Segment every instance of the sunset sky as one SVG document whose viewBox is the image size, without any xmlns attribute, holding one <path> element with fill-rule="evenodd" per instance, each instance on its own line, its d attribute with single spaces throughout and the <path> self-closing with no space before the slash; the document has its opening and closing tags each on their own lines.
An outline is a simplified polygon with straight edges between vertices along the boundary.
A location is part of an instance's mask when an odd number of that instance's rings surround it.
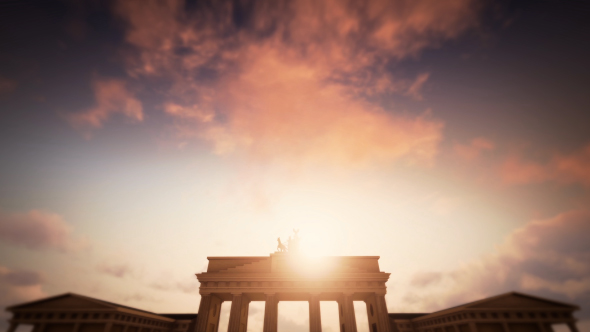
<svg viewBox="0 0 590 332">
<path fill-rule="evenodd" d="M 391 274 L 386 298 L 389 312 L 429 312 L 513 290 L 581 305 L 579 330 L 590 332 L 590 1 L 377 0 L 368 2 L 333 0 L 189 1 L 21 1 L 0 2 L 0 307 L 67 292 L 73 292 L 155 312 L 197 312 L 200 297 L 195 273 L 205 271 L 208 256 L 265 256 L 276 250 L 278 236 L 284 241 L 300 228 L 302 250 L 309 255 L 379 255 L 381 270 Z M 297 319 L 302 309 L 289 303 L 280 306 L 282 332 L 307 332 L 307 323 Z M 262 308 L 254 306 L 250 332 L 259 332 Z M 2 311 L 0 329 L 5 329 L 8 314 Z"/>
</svg>

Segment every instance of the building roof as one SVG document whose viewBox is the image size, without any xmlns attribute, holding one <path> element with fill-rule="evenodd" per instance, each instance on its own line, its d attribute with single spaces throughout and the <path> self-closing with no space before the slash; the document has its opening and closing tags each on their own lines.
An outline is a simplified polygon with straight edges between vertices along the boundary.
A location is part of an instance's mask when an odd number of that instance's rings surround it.
<svg viewBox="0 0 590 332">
<path fill-rule="evenodd" d="M 528 307 L 549 306 L 572 310 L 579 310 L 579 306 L 572 304 L 562 302 L 517 292 L 510 292 L 494 296 L 471 302 L 434 312 L 424 316 L 436 316 L 465 309 L 492 308 L 504 308 L 510 305 L 516 305 L 521 308 Z M 415 317 L 416 318 L 420 318 L 423 316 Z M 514 302 L 521 302 L 515 304 Z"/>
<path fill-rule="evenodd" d="M 428 313 L 389 313 L 388 315 L 391 319 L 400 320 L 409 320 L 423 316 L 428 315 Z"/>
<path fill-rule="evenodd" d="M 195 313 L 173 314 L 175 313 L 167 313 L 163 314 L 159 314 L 159 315 L 177 320 L 191 320 L 197 317 L 197 314 Z"/>
<path fill-rule="evenodd" d="M 58 295 L 38 300 L 15 305 L 6 308 L 7 311 L 12 311 L 20 309 L 26 309 L 30 307 L 34 307 L 38 305 L 67 298 L 71 298 L 87 302 L 96 304 L 114 309 L 125 309 L 128 311 L 144 314 L 154 315 L 164 319 L 176 319 L 171 317 L 140 309 L 111 302 L 89 297 L 78 294 L 72 293 L 66 293 L 64 294 Z"/>
</svg>

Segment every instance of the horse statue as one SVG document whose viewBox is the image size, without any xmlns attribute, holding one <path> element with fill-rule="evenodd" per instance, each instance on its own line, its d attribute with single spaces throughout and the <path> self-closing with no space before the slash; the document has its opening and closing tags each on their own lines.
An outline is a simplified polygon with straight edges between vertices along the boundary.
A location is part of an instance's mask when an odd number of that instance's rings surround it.
<svg viewBox="0 0 590 332">
<path fill-rule="evenodd" d="M 277 249 L 278 252 L 286 252 L 287 250 L 286 246 L 285 245 L 281 243 L 280 237 L 276 240 L 278 240 L 278 244 Z"/>
</svg>

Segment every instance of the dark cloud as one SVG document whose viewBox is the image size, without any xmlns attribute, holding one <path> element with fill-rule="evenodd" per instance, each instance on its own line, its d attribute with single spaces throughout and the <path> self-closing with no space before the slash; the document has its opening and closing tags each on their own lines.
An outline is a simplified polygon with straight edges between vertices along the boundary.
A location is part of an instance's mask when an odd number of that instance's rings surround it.
<svg viewBox="0 0 590 332">
<path fill-rule="evenodd" d="M 0 271 L 0 282 L 2 282 L 14 286 L 31 286 L 40 284 L 43 279 L 41 274 L 35 271 L 25 270 L 9 270 L 5 269 L 4 271 Z"/>
<path fill-rule="evenodd" d="M 14 270 L 4 266 L 0 266 L 0 308 L 4 308 L 8 306 L 39 299 L 48 295 L 42 290 L 42 284 L 43 278 L 41 273 L 36 271 L 14 269 Z M 0 328 L 6 328 L 6 323 L 9 318 L 9 314 L 3 310 L 0 313 Z"/>
</svg>

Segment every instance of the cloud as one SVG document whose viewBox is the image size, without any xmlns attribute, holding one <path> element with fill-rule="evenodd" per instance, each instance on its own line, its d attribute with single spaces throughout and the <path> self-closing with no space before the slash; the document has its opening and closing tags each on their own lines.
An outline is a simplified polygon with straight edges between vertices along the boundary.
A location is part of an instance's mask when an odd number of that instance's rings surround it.
<svg viewBox="0 0 590 332">
<path fill-rule="evenodd" d="M 134 270 L 129 263 L 122 263 L 104 262 L 97 266 L 97 270 L 100 272 L 114 277 L 121 278 L 134 274 Z"/>
<path fill-rule="evenodd" d="M 548 161 L 544 163 L 532 161 L 527 161 L 517 155 L 513 155 L 507 158 L 500 169 L 500 173 L 504 182 L 508 184 L 523 184 L 538 183 L 550 181 L 556 182 L 562 184 L 580 184 L 590 188 L 590 144 L 580 150 L 570 154 L 556 154 Z"/>
<path fill-rule="evenodd" d="M 11 244 L 24 247 L 35 250 L 44 250 L 48 249 L 62 251 L 74 251 L 83 249 L 88 247 L 88 243 L 84 238 L 73 238 L 71 228 L 63 219 L 60 215 L 48 212 L 36 210 L 32 210 L 23 214 L 12 214 L 0 213 L 0 240 L 4 241 Z"/>
<path fill-rule="evenodd" d="M 422 99 L 421 89 L 430 74 L 422 73 L 410 84 L 407 79 L 394 77 L 386 69 L 389 61 L 417 55 L 422 49 L 438 47 L 446 40 L 456 38 L 466 30 L 476 27 L 480 6 L 478 2 L 466 0 L 448 2 L 410 1 L 374 1 L 363 3 L 335 1 L 301 1 L 259 1 L 246 5 L 242 3 L 218 2 L 210 6 L 187 9 L 182 2 L 132 1 L 118 1 L 113 9 L 127 23 L 126 40 L 132 47 L 126 54 L 126 66 L 131 78 L 161 79 L 167 86 L 163 110 L 172 118 L 179 137 L 184 143 L 188 137 L 208 141 L 217 154 L 232 154 L 243 153 L 258 158 L 297 162 L 324 162 L 348 164 L 401 161 L 429 165 L 433 163 L 442 135 L 443 123 L 429 115 L 402 113 L 398 110 L 385 109 L 368 98 L 372 96 L 400 94 Z"/>
<path fill-rule="evenodd" d="M 496 249 L 493 253 L 448 272 L 424 272 L 416 275 L 410 285 L 414 288 L 404 296 L 404 303 L 415 310 L 436 310 L 500 293 L 516 290 L 577 303 L 590 303 L 590 243 L 587 238 L 590 233 L 590 210 L 577 210 L 560 214 L 550 219 L 533 221 L 514 231 Z M 587 312 L 583 316 L 589 316 Z"/>
<path fill-rule="evenodd" d="M 301 322 L 301 318 L 300 320 L 294 320 L 284 316 L 284 315 L 279 314 L 278 317 L 278 325 L 281 329 L 282 330 L 296 332 L 304 332 L 309 331 L 309 323 L 306 321 Z"/>
<path fill-rule="evenodd" d="M 156 298 L 144 293 L 131 293 L 129 294 L 125 294 L 120 297 L 121 298 L 121 302 L 125 303 L 128 302 L 162 302 L 162 300 L 158 298 Z"/>
<path fill-rule="evenodd" d="M 490 140 L 482 137 L 478 137 L 473 139 L 469 144 L 464 144 L 456 143 L 453 148 L 454 154 L 463 160 L 467 161 L 471 161 L 475 160 L 481 156 L 485 151 L 491 151 L 495 149 L 495 144 Z"/>
<path fill-rule="evenodd" d="M 91 130 L 97 128 L 101 128 L 105 122 L 113 115 L 119 113 L 132 120 L 142 122 L 144 117 L 142 103 L 128 90 L 124 81 L 115 79 L 101 79 L 93 81 L 93 89 L 96 102 L 96 106 L 83 112 L 73 113 L 66 116 L 70 124 L 75 128 L 87 133 Z"/>
<path fill-rule="evenodd" d="M 417 274 L 416 274 L 411 281 L 411 285 L 414 286 L 419 287 L 423 287 L 434 284 L 438 283 L 441 279 L 443 275 L 439 272 L 422 272 Z"/>
<path fill-rule="evenodd" d="M 406 95 L 412 97 L 417 100 L 422 100 L 423 98 L 421 91 L 424 84 L 425 84 L 428 79 L 430 75 L 429 73 L 421 73 L 406 91 Z"/>
<path fill-rule="evenodd" d="M 412 163 L 431 164 L 437 152 L 437 146 L 442 137 L 443 124 L 426 114 L 416 117 L 392 115 L 379 107 L 348 95 L 342 86 L 322 84 L 317 70 L 295 59 L 283 58 L 270 49 L 252 50 L 253 58 L 240 74 L 226 83 L 226 89 L 218 92 L 224 112 L 220 114 L 221 120 L 205 124 L 194 132 L 200 137 L 213 143 L 215 152 L 221 154 L 243 151 L 259 158 L 281 157 L 290 162 L 307 160 L 354 164 L 370 161 L 389 161 L 404 159 Z M 189 127 L 182 133 L 192 133 Z"/>
<path fill-rule="evenodd" d="M 35 271 L 25 270 L 11 270 L 3 266 L 0 266 L 0 282 L 4 284 L 15 286 L 20 286 L 24 287 L 29 286 L 33 286 L 41 283 L 42 279 L 41 274 Z"/>
<path fill-rule="evenodd" d="M 0 307 L 4 308 L 8 306 L 39 299 L 48 296 L 42 289 L 42 285 L 43 277 L 39 272 L 27 270 L 14 270 L 0 265 Z M 4 327 L 9 317 L 9 313 L 2 311 L 0 314 L 0 327 Z"/>
<path fill-rule="evenodd" d="M 149 285 L 151 288 L 163 291 L 174 292 L 190 293 L 194 293 L 198 292 L 199 285 L 196 281 L 192 282 L 172 282 L 166 281 L 168 282 L 155 282 Z"/>
</svg>

